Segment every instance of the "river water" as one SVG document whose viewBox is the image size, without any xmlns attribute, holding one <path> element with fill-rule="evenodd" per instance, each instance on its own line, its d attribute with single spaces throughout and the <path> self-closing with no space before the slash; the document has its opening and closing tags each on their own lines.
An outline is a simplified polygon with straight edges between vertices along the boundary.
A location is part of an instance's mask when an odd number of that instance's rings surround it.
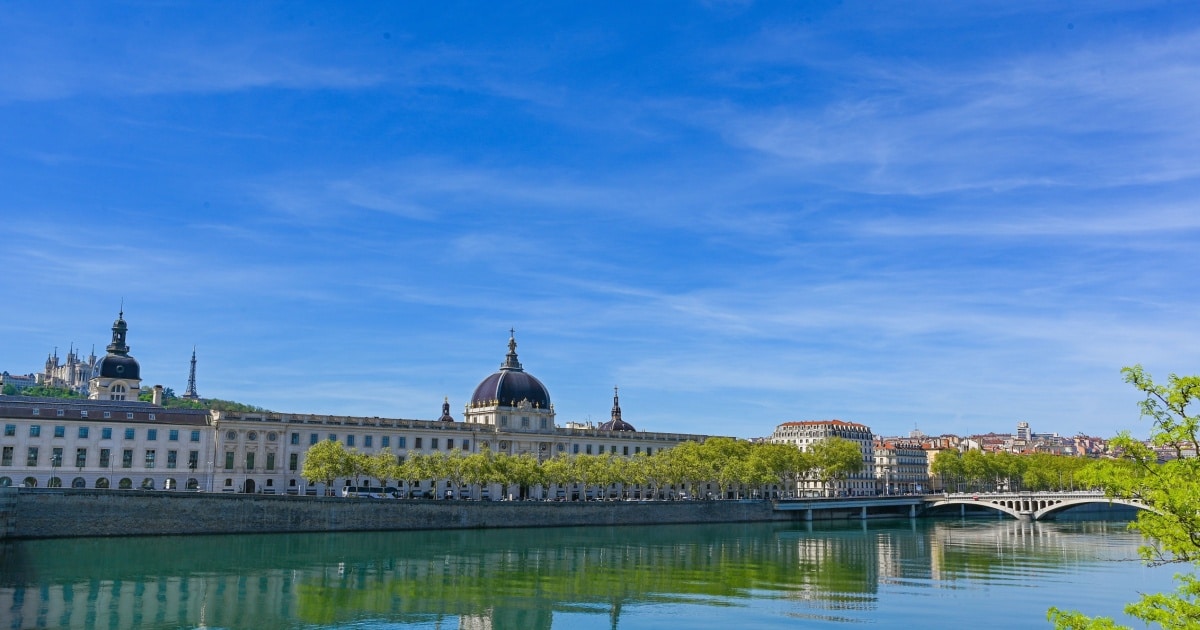
<svg viewBox="0 0 1200 630">
<path fill-rule="evenodd" d="M 1140 538 L 1119 522 L 1035 523 L 988 519 L 871 521 L 839 524 L 755 524 L 323 534 L 76 539 L 11 542 L 0 546 L 0 628 L 418 628 L 461 629 L 614 628 L 844 628 L 868 624 L 884 628 L 1046 628 L 1045 613 L 1051 605 L 1120 617 L 1122 605 L 1141 593 L 1173 590 L 1171 575 L 1180 567 L 1145 568 L 1136 557 Z"/>
</svg>

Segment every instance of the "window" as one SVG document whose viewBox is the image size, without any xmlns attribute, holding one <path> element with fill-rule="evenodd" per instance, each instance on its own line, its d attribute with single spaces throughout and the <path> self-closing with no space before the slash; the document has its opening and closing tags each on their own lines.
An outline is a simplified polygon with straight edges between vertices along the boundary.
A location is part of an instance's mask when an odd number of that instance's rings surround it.
<svg viewBox="0 0 1200 630">
<path fill-rule="evenodd" d="M 251 441 L 255 441 L 258 439 L 258 435 L 256 431 L 250 431 L 247 436 L 247 439 Z"/>
<path fill-rule="evenodd" d="M 402 449 L 406 448 L 406 436 L 399 436 L 397 439 L 397 447 Z"/>
<path fill-rule="evenodd" d="M 57 417 L 61 417 L 65 416 L 65 410 L 63 409 L 57 409 L 56 411 L 56 415 Z"/>
<path fill-rule="evenodd" d="M 126 419 L 129 420 L 133 420 L 134 418 L 134 414 L 131 412 L 127 412 L 126 415 Z"/>
<path fill-rule="evenodd" d="M 254 469 L 255 459 L 255 452 L 250 452 L 246 454 L 246 470 L 250 471 Z"/>
<path fill-rule="evenodd" d="M 572 452 L 577 455 L 580 451 L 579 444 L 573 444 L 572 447 Z"/>
<path fill-rule="evenodd" d="M 547 429 L 548 427 L 548 422 L 546 418 L 541 418 L 539 422 L 540 424 L 540 428 L 543 429 Z"/>
<path fill-rule="evenodd" d="M 587 444 L 586 447 L 586 454 L 592 454 L 593 450 L 593 445 L 591 444 Z"/>
<path fill-rule="evenodd" d="M 295 445 L 299 445 L 300 441 L 300 434 L 295 432 L 290 434 L 290 444 Z"/>
<path fill-rule="evenodd" d="M 417 436 L 414 440 L 414 448 L 417 449 L 421 449 L 422 447 L 422 438 Z"/>
<path fill-rule="evenodd" d="M 274 442 L 276 441 L 278 436 L 275 432 L 269 432 L 267 435 L 267 440 L 270 442 Z"/>
<path fill-rule="evenodd" d="M 438 448 L 438 444 L 439 440 L 435 437 L 430 439 L 430 449 L 433 450 L 437 450 Z"/>
<path fill-rule="evenodd" d="M 469 450 L 469 440 L 464 439 L 463 441 L 462 439 L 462 450 Z"/>
<path fill-rule="evenodd" d="M 617 449 L 616 445 L 610 445 L 610 451 L 609 449 L 610 454 L 615 454 L 617 450 Z"/>
<path fill-rule="evenodd" d="M 647 455 L 652 455 L 652 448 L 650 447 L 646 447 L 646 451 Z"/>
<path fill-rule="evenodd" d="M 12 424 L 6 424 L 4 430 L 4 436 L 15 436 L 16 426 Z"/>
<path fill-rule="evenodd" d="M 298 453 L 293 453 L 289 455 L 289 463 L 288 467 L 289 471 L 295 472 L 298 467 Z"/>
<path fill-rule="evenodd" d="M 381 436 L 381 448 L 390 448 L 390 436 Z"/>
<path fill-rule="evenodd" d="M 112 439 L 112 432 L 113 432 L 111 427 L 102 428 L 101 439 Z"/>
<path fill-rule="evenodd" d="M 271 452 L 266 454 L 266 465 L 265 467 L 267 471 L 273 471 L 275 468 L 275 453 Z"/>
<path fill-rule="evenodd" d="M 508 423 L 508 417 L 506 416 L 501 416 L 500 421 L 500 426 L 505 427 L 507 427 Z"/>
<path fill-rule="evenodd" d="M 192 430 L 190 437 L 190 442 L 200 442 L 200 430 Z"/>
<path fill-rule="evenodd" d="M 169 430 L 169 441 L 179 441 L 179 430 Z"/>
<path fill-rule="evenodd" d="M 352 447 L 355 446 L 355 436 L 353 435 L 347 435 L 346 438 L 346 446 Z"/>
<path fill-rule="evenodd" d="M 131 440 L 135 439 L 135 428 L 126 428 L 124 431 L 124 439 Z"/>
<path fill-rule="evenodd" d="M 155 468 L 156 451 L 151 449 L 145 451 L 145 455 L 144 460 L 145 464 L 145 468 Z"/>
<path fill-rule="evenodd" d="M 629 453 L 629 446 L 625 445 L 627 446 L 623 446 L 623 455 L 628 457 Z"/>
<path fill-rule="evenodd" d="M 35 407 L 34 409 L 33 407 L 33 415 L 37 416 L 40 415 L 40 408 Z"/>
<path fill-rule="evenodd" d="M 87 418 L 88 416 L 88 411 L 86 410 L 81 410 L 80 413 L 80 417 L 83 418 Z"/>
<path fill-rule="evenodd" d="M 319 438 L 318 434 L 314 433 L 313 432 L 310 436 L 309 445 L 314 445 L 318 443 L 319 439 Z"/>
<path fill-rule="evenodd" d="M 148 414 L 148 418 L 150 421 L 154 421 L 156 418 L 155 413 L 150 413 Z"/>
<path fill-rule="evenodd" d="M 373 445 L 373 436 L 367 434 L 364 438 L 364 448 L 371 448 Z"/>
<path fill-rule="evenodd" d="M 75 466 L 79 468 L 83 468 L 86 464 L 87 448 L 77 448 Z"/>
<path fill-rule="evenodd" d="M 232 470 L 234 462 L 234 453 L 231 451 L 227 451 L 225 454 L 224 470 Z"/>
<path fill-rule="evenodd" d="M 174 450 L 169 450 L 167 458 L 167 469 L 175 469 L 177 466 L 177 459 L 178 451 Z"/>
<path fill-rule="evenodd" d="M 30 427 L 29 436 L 32 437 L 40 437 L 40 425 L 31 425 Z"/>
<path fill-rule="evenodd" d="M 452 438 L 448 438 L 447 441 L 446 449 L 451 451 L 454 447 L 454 441 Z"/>
<path fill-rule="evenodd" d="M 102 448 L 100 451 L 99 466 L 102 468 L 108 468 L 110 465 L 110 459 L 111 453 L 110 449 L 106 448 Z"/>
<path fill-rule="evenodd" d="M 157 429 L 147 429 L 147 441 L 156 441 L 157 437 Z"/>
<path fill-rule="evenodd" d="M 112 418 L 111 417 L 111 412 L 107 411 L 103 412 L 103 418 L 108 419 Z"/>
<path fill-rule="evenodd" d="M 10 446 L 4 446 L 0 455 L 0 466 L 12 466 L 14 447 Z"/>
<path fill-rule="evenodd" d="M 328 436 L 328 440 L 331 441 L 337 441 L 337 437 L 336 434 L 329 434 Z"/>
<path fill-rule="evenodd" d="M 78 427 L 78 439 L 87 439 L 89 435 L 89 427 Z"/>
<path fill-rule="evenodd" d="M 27 466 L 32 467 L 37 466 L 38 458 L 38 447 L 29 447 L 27 453 Z"/>
<path fill-rule="evenodd" d="M 530 426 L 530 422 L 529 417 L 522 417 L 521 420 L 521 428 L 529 428 Z"/>
</svg>

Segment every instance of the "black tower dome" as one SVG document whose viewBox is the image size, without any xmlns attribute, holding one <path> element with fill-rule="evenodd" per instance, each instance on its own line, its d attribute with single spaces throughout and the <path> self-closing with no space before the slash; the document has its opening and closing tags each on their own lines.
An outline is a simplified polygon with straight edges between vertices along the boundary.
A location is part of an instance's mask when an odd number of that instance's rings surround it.
<svg viewBox="0 0 1200 630">
<path fill-rule="evenodd" d="M 100 377 L 105 378 L 140 380 L 140 370 L 138 362 L 128 354 L 130 349 L 126 344 L 127 324 L 123 318 L 123 308 L 112 328 L 112 341 L 107 347 L 107 355 L 100 360 L 97 365 L 97 372 Z"/>
<path fill-rule="evenodd" d="M 494 404 L 513 408 L 525 400 L 537 408 L 548 409 L 551 403 L 547 389 L 537 378 L 525 372 L 517 358 L 515 336 L 515 332 L 510 330 L 509 351 L 499 371 L 485 378 L 475 389 L 471 399 L 471 405 L 488 406 Z"/>
</svg>

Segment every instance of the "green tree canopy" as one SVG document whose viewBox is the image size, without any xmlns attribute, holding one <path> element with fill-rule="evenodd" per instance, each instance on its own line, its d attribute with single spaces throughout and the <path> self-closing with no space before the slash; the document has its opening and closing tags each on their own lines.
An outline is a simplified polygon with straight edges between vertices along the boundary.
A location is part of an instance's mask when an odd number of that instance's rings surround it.
<svg viewBox="0 0 1200 630">
<path fill-rule="evenodd" d="M 1151 419 L 1150 444 L 1171 453 L 1174 457 L 1160 462 L 1156 451 L 1125 432 L 1109 443 L 1120 455 L 1118 460 L 1097 462 L 1080 473 L 1081 478 L 1103 488 L 1109 496 L 1142 501 L 1153 510 L 1141 511 L 1131 526 L 1147 538 L 1147 543 L 1140 550 L 1143 559 L 1153 564 L 1200 562 L 1200 460 L 1195 453 L 1200 435 L 1200 416 L 1190 412 L 1190 407 L 1200 395 L 1200 377 L 1170 375 L 1166 385 L 1158 385 L 1139 365 L 1122 369 L 1125 380 L 1145 396 L 1140 405 L 1142 416 Z M 1200 584 L 1194 575 L 1177 576 L 1181 584 L 1175 593 L 1143 595 L 1140 601 L 1127 605 L 1124 612 L 1134 617 L 1171 630 L 1200 627 Z M 1080 613 L 1052 608 L 1048 615 L 1058 628 L 1077 630 L 1121 627 L 1108 618 L 1090 618 Z"/>
<path fill-rule="evenodd" d="M 830 483 L 834 480 L 846 479 L 849 475 L 862 471 L 864 466 L 863 455 L 858 444 L 850 440 L 834 436 L 813 443 L 809 450 L 814 468 L 814 473 L 828 491 Z"/>
</svg>

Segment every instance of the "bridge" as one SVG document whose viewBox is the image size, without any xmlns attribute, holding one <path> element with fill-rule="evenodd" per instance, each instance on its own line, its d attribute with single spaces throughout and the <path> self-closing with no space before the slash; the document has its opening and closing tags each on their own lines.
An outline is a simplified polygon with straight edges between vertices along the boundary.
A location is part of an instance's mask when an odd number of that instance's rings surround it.
<svg viewBox="0 0 1200 630">
<path fill-rule="evenodd" d="M 968 511 L 977 512 L 981 508 L 991 510 L 1023 520 L 1040 520 L 1068 508 L 1088 504 L 1117 504 L 1143 509 L 1152 509 L 1140 502 L 1107 497 L 1102 492 L 1080 491 L 1074 492 L 974 493 L 954 493 L 930 495 L 786 499 L 775 501 L 776 511 L 801 511 L 805 520 L 812 520 L 815 512 L 821 512 L 828 518 L 859 518 L 895 516 L 914 517 L 934 509 L 958 506 L 960 514 L 965 515 Z"/>
<path fill-rule="evenodd" d="M 1039 520 L 1071 507 L 1089 504 L 1113 504 L 1124 505 L 1144 510 L 1152 509 L 1139 501 L 1107 497 L 1103 492 L 1093 491 L 1070 492 L 984 493 L 956 493 L 941 495 L 928 495 L 924 497 L 926 510 L 949 506 L 963 506 L 959 509 L 965 512 L 967 506 L 975 506 L 995 510 L 1019 519 Z"/>
</svg>

